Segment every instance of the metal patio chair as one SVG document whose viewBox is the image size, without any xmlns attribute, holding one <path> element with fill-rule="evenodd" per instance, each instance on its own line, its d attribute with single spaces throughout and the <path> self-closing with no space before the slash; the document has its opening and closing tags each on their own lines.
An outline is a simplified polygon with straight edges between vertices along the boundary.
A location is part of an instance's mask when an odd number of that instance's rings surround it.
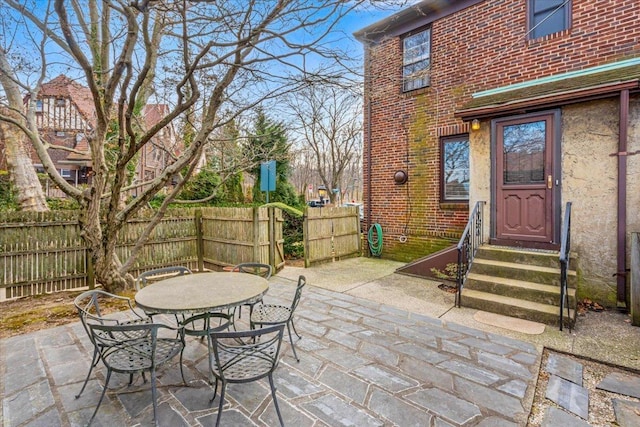
<svg viewBox="0 0 640 427">
<path fill-rule="evenodd" d="M 168 266 L 170 267 L 165 267 L 146 271 L 140 274 L 135 282 L 136 288 L 138 291 L 144 287 L 151 283 L 171 277 L 179 276 L 187 274 L 192 274 L 192 272 L 189 268 L 182 266 Z"/>
<path fill-rule="evenodd" d="M 273 271 L 271 266 L 267 264 L 259 263 L 242 263 L 233 267 L 232 272 L 236 272 L 253 274 L 265 278 L 267 281 L 271 276 Z M 248 306 L 251 314 L 255 305 L 262 302 L 262 298 L 252 303 L 243 304 L 244 306 Z M 238 309 L 238 317 L 241 318 L 241 313 L 242 305 Z M 235 315 L 235 308 L 232 313 Z"/>
<path fill-rule="evenodd" d="M 104 397 L 112 372 L 129 373 L 129 386 L 133 381 L 133 374 L 141 373 L 146 383 L 145 372 L 150 371 L 155 420 L 157 406 L 156 401 L 155 368 L 169 360 L 180 352 L 184 346 L 183 334 L 177 333 L 175 338 L 158 338 L 157 334 L 160 329 L 176 330 L 165 325 L 152 323 L 152 318 L 141 316 L 133 307 L 130 299 L 100 290 L 92 290 L 83 293 L 74 300 L 82 324 L 94 348 L 91 366 L 81 389 L 76 398 L 80 397 L 85 388 L 94 368 L 101 359 L 108 370 L 102 394 L 89 423 L 93 421 Z M 115 303 L 125 304 L 126 310 L 106 317 L 101 306 L 111 305 Z"/>
<path fill-rule="evenodd" d="M 90 420 L 89 424 L 93 421 L 104 398 L 112 372 L 133 374 L 138 373 L 150 372 L 153 407 L 153 418 L 157 426 L 157 406 L 156 369 L 169 361 L 180 353 L 184 347 L 184 338 L 158 338 L 158 332 L 163 329 L 176 330 L 168 326 L 156 323 L 144 323 L 140 324 L 120 325 L 88 324 L 100 358 L 108 370 L 100 399 Z"/>
<path fill-rule="evenodd" d="M 300 340 L 302 338 L 295 328 L 293 317 L 296 309 L 300 301 L 302 290 L 306 284 L 306 278 L 300 274 L 292 303 L 289 307 L 281 305 L 269 304 L 261 304 L 256 306 L 253 311 L 250 321 L 250 326 L 252 330 L 257 326 L 267 326 L 271 325 L 282 324 L 287 326 L 288 333 L 295 359 L 299 362 L 291 332 L 292 328 L 296 335 Z"/>
<path fill-rule="evenodd" d="M 92 360 L 89 371 L 87 375 L 80 391 L 75 397 L 79 398 L 86 386 L 93 370 L 99 361 L 98 349 L 89 328 L 89 323 L 110 324 L 127 324 L 150 323 L 150 318 L 141 316 L 138 312 L 134 310 L 131 300 L 129 298 L 112 294 L 101 290 L 91 290 L 82 293 L 75 298 L 74 303 L 81 321 L 82 325 L 88 336 L 94 348 Z M 122 304 L 126 309 L 124 313 L 119 314 L 125 318 L 119 319 L 112 317 L 107 318 L 103 316 L 102 304 L 112 306 L 116 304 Z M 133 375 L 130 376 L 130 384 L 132 380 Z"/>
<path fill-rule="evenodd" d="M 209 353 L 211 372 L 215 379 L 214 394 L 210 402 L 214 401 L 218 388 L 218 381 L 222 382 L 216 426 L 219 426 L 225 399 L 226 386 L 230 383 L 246 383 L 256 381 L 268 376 L 273 401 L 281 426 L 284 426 L 282 417 L 276 396 L 276 390 L 272 374 L 277 366 L 284 328 L 284 324 L 280 324 L 256 330 L 211 333 L 209 341 Z"/>
</svg>

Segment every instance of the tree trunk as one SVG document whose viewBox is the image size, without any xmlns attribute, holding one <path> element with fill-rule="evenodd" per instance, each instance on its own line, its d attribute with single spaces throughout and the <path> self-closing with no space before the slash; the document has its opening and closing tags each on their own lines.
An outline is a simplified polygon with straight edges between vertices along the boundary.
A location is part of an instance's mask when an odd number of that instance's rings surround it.
<svg viewBox="0 0 640 427">
<path fill-rule="evenodd" d="M 49 210 L 42 187 L 32 163 L 30 155 L 25 139 L 24 134 L 15 126 L 7 122 L 0 122 L 0 137 L 5 143 L 5 152 L 9 174 L 16 191 L 18 205 L 21 211 L 38 211 L 40 212 Z"/>
<path fill-rule="evenodd" d="M 8 121 L 2 121 L 0 125 L 0 136 L 4 142 L 8 169 L 18 197 L 18 204 L 21 210 L 30 211 L 45 211 L 49 210 L 42 187 L 32 163 L 26 137 L 19 127 Z M 5 93 L 6 103 L 6 108 L 3 108 L 3 113 L 16 123 L 25 124 L 24 118 L 20 112 L 24 110 L 24 106 L 20 88 L 13 77 L 15 74 L 13 69 L 7 60 L 5 51 L 0 47 L 0 84 Z"/>
</svg>

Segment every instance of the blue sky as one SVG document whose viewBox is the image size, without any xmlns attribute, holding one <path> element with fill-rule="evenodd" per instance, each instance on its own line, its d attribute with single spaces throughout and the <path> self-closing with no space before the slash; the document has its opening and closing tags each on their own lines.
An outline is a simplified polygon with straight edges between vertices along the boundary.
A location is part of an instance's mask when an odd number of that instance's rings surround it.
<svg viewBox="0 0 640 427">
<path fill-rule="evenodd" d="M 358 8 L 350 12 L 338 25 L 338 29 L 346 34 L 346 39 L 342 42 L 356 51 L 358 56 L 362 56 L 363 52 L 362 44 L 353 37 L 353 33 L 370 25 L 380 20 L 384 19 L 405 8 L 409 7 L 410 4 L 416 1 L 406 3 L 403 1 L 401 6 L 393 5 L 387 6 L 383 8 L 363 7 Z"/>
</svg>

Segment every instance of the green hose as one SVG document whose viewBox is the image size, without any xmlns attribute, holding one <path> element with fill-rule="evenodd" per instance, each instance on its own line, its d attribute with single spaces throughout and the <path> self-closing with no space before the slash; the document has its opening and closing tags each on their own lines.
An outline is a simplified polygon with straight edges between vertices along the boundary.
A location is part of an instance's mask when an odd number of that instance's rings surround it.
<svg viewBox="0 0 640 427">
<path fill-rule="evenodd" d="M 368 242 L 370 251 L 372 256 L 379 257 L 382 253 L 383 243 L 383 239 L 382 228 L 380 224 L 374 223 L 370 228 L 368 232 Z M 375 241 L 374 238 L 374 231 L 375 233 Z"/>
</svg>

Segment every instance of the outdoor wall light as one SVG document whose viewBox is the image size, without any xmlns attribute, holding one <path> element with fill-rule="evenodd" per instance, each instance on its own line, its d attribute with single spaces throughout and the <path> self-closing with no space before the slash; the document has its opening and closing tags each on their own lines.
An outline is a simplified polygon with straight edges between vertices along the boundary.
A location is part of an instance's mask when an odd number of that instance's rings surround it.
<svg viewBox="0 0 640 427">
<path fill-rule="evenodd" d="M 473 119 L 471 123 L 471 130 L 476 131 L 480 130 L 480 121 L 477 119 Z"/>
<path fill-rule="evenodd" d="M 403 171 L 404 170 L 400 170 L 395 172 L 394 177 L 394 182 L 399 185 L 403 184 L 407 182 L 408 178 L 407 172 Z"/>
</svg>

